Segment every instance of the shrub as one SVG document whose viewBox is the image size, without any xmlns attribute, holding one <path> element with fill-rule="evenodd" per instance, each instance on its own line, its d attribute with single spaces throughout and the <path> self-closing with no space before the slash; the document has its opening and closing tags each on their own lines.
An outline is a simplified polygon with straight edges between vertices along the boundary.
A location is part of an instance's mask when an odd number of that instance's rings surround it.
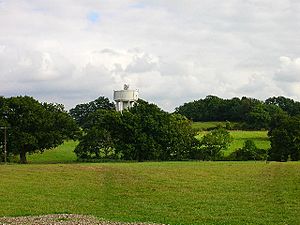
<svg viewBox="0 0 300 225">
<path fill-rule="evenodd" d="M 222 150 L 223 150 L 227 149 L 232 139 L 229 132 L 223 128 L 219 128 L 210 132 L 203 136 L 202 140 L 200 141 L 200 145 L 196 153 L 196 159 L 207 160 L 219 160 L 223 157 Z"/>
</svg>

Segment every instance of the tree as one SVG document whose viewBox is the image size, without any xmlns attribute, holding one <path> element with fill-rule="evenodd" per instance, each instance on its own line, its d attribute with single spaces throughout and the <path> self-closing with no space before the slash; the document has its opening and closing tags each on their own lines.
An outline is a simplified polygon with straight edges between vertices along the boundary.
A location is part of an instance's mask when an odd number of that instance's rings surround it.
<svg viewBox="0 0 300 225">
<path fill-rule="evenodd" d="M 198 154 L 199 159 L 206 160 L 218 160 L 222 156 L 222 152 L 220 151 L 227 149 L 232 140 L 232 137 L 231 137 L 229 132 L 226 130 L 222 128 L 218 128 L 218 129 L 213 130 L 205 135 L 203 137 L 201 141 L 200 142 L 200 146 L 198 150 L 199 156 Z"/>
<path fill-rule="evenodd" d="M 216 96 L 209 95 L 206 98 L 197 100 L 192 102 L 184 103 L 183 105 L 176 108 L 175 112 L 181 114 L 194 121 L 235 121 L 237 122 L 242 121 L 246 121 L 246 117 L 249 112 L 257 105 L 263 103 L 257 99 L 242 97 L 242 99 L 237 98 L 229 99 L 223 99 Z"/>
<path fill-rule="evenodd" d="M 39 151 L 42 152 L 47 149 L 55 147 L 63 143 L 66 138 L 74 138 L 77 131 L 79 131 L 75 121 L 63 109 L 63 105 L 43 103 L 43 105 L 31 97 L 25 96 L 21 96 L 17 97 L 12 97 L 5 100 L 6 109 L 0 113 L 6 117 L 6 123 L 10 126 L 8 140 L 8 149 L 10 154 L 19 154 L 21 163 L 27 163 L 26 154 Z"/>
<path fill-rule="evenodd" d="M 88 115 L 86 126 L 84 128 L 85 135 L 84 135 L 79 139 L 79 143 L 76 147 L 74 151 L 79 159 L 102 159 L 117 158 L 118 154 L 115 147 L 116 143 L 119 134 L 118 129 L 121 125 L 121 115 L 119 112 L 107 110 L 100 109 Z"/>
<path fill-rule="evenodd" d="M 190 123 L 185 117 L 177 114 L 170 114 L 162 110 L 154 104 L 150 104 L 144 101 L 139 101 L 137 105 L 131 109 L 123 113 L 122 117 L 124 122 L 124 134 L 123 138 L 120 138 L 120 149 L 126 149 L 123 156 L 128 159 L 136 159 L 140 161 L 149 160 L 180 160 L 189 158 L 190 152 L 195 145 L 196 139 Z"/>
<path fill-rule="evenodd" d="M 254 129 L 268 129 L 271 121 L 271 116 L 268 111 L 266 105 L 262 104 L 258 104 L 248 113 L 247 118 L 248 129 L 249 128 Z"/>
<path fill-rule="evenodd" d="M 83 104 L 79 104 L 75 106 L 76 107 L 70 110 L 70 115 L 75 119 L 79 126 L 84 126 L 84 124 L 87 120 L 87 118 L 89 115 L 90 114 L 98 110 L 98 109 L 113 110 L 114 108 L 114 104 L 109 101 L 109 99 L 103 96 L 101 96 L 95 100 L 88 103 Z"/>
<path fill-rule="evenodd" d="M 115 156 L 115 152 L 113 146 L 114 146 L 113 139 L 110 132 L 105 129 L 102 129 L 92 128 L 84 137 L 80 139 L 80 142 L 76 147 L 74 151 L 79 158 L 84 159 L 101 159 L 99 158 L 107 159 L 112 157 L 113 159 Z"/>
<path fill-rule="evenodd" d="M 128 110 L 124 110 L 122 113 L 108 110 L 99 110 L 89 115 L 85 124 L 84 129 L 85 135 L 81 138 L 78 146 L 75 151 L 79 158 L 101 158 L 99 153 L 105 148 L 112 150 L 117 155 L 122 157 L 122 159 L 143 161 L 148 160 L 179 160 L 189 158 L 190 152 L 195 143 L 194 133 L 188 120 L 183 116 L 175 114 L 170 114 L 165 112 L 155 105 L 139 100 L 137 104 L 132 108 Z"/>
<path fill-rule="evenodd" d="M 296 161 L 300 159 L 300 116 L 289 116 L 285 114 L 281 114 L 274 118 L 272 124 L 271 128 L 268 134 L 270 138 L 271 144 L 271 148 L 269 152 L 269 159 L 277 161 L 286 161 L 290 158 L 291 160 Z"/>
<path fill-rule="evenodd" d="M 300 114 L 300 103 L 298 102 L 296 102 L 292 99 L 291 99 L 281 96 L 277 97 L 273 97 L 269 98 L 264 102 L 268 105 L 275 105 L 279 107 L 290 115 L 293 116 Z"/>
</svg>

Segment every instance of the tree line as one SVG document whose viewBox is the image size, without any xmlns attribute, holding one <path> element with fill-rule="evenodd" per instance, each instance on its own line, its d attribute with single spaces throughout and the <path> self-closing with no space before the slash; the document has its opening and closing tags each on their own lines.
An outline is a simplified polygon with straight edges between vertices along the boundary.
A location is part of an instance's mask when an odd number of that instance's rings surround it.
<svg viewBox="0 0 300 225">
<path fill-rule="evenodd" d="M 42 152 L 62 144 L 64 140 L 69 139 L 79 140 L 75 152 L 79 160 L 100 160 L 104 159 L 145 161 L 146 160 L 226 160 L 221 153 L 227 148 L 232 140 L 228 131 L 220 127 L 204 135 L 202 139 L 197 139 L 191 124 L 191 119 L 199 121 L 219 121 L 223 120 L 244 122 L 249 127 L 255 129 L 268 129 L 271 143 L 271 149 L 267 151 L 257 149 L 253 142 L 248 141 L 243 148 L 239 149 L 227 159 L 240 160 L 260 160 L 265 159 L 281 161 L 294 160 L 299 160 L 300 148 L 300 126 L 299 103 L 283 97 L 276 97 L 270 98 L 263 102 L 255 99 L 248 98 L 224 100 L 215 96 L 209 96 L 203 99 L 179 106 L 173 114 L 164 111 L 154 104 L 141 100 L 132 108 L 121 113 L 116 111 L 113 104 L 106 97 L 102 96 L 91 102 L 79 104 L 67 112 L 61 104 L 41 103 L 28 95 L 8 98 L 0 97 L 0 127 L 6 127 L 8 141 L 5 146 L 4 139 L 0 138 L 1 153 L 6 145 L 8 156 L 19 155 L 21 163 L 26 163 L 26 154 L 36 152 Z M 4 129 L 1 129 L 0 136 L 4 137 Z M 4 155 L 0 153 L 0 160 L 4 160 Z"/>
<path fill-rule="evenodd" d="M 271 126 L 272 116 L 276 114 L 281 114 L 285 113 L 290 116 L 295 116 L 300 114 L 300 102 L 295 101 L 292 99 L 286 98 L 282 96 L 276 97 L 271 97 L 264 101 L 253 98 L 242 97 L 242 98 L 223 99 L 216 96 L 209 95 L 205 98 L 186 103 L 176 108 L 175 112 L 185 116 L 192 121 L 222 121 L 239 122 L 240 129 L 269 129 Z"/>
</svg>

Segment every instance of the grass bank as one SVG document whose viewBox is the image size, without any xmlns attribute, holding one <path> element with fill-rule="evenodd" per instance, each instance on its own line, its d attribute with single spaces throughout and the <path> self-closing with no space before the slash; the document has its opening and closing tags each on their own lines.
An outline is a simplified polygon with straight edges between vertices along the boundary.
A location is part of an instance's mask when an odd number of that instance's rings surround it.
<svg viewBox="0 0 300 225">
<path fill-rule="evenodd" d="M 272 224 L 276 225 L 291 224 L 299 224 L 300 218 L 300 163 L 291 162 L 287 163 L 237 162 L 165 162 L 161 163 L 137 163 L 73 164 L 42 164 L 20 165 L 0 165 L 0 216 L 35 215 L 57 213 L 68 213 L 91 214 L 108 220 L 123 221 L 145 221 L 174 224 L 229 224 L 233 225 L 248 224 Z"/>
<path fill-rule="evenodd" d="M 76 161 L 77 159 L 76 155 L 74 152 L 74 150 L 78 142 L 74 141 L 66 141 L 61 145 L 55 148 L 44 151 L 46 152 L 40 153 L 28 154 L 27 157 L 28 162 L 31 163 L 71 163 Z"/>
</svg>

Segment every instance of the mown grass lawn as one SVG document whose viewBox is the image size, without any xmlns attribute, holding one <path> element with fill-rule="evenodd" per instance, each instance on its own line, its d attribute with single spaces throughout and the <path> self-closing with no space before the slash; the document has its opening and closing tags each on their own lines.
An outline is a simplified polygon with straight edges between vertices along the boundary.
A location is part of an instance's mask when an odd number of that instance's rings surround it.
<svg viewBox="0 0 300 225">
<path fill-rule="evenodd" d="M 291 224 L 300 224 L 300 163 L 294 162 L 282 163 L 240 162 L 149 162 L 147 163 L 58 164 L 0 165 L 0 216 L 33 215 L 56 213 L 68 213 L 91 214 L 106 219 L 118 221 L 147 221 L 160 223 L 179 224 L 272 224 L 276 225 Z"/>
</svg>

